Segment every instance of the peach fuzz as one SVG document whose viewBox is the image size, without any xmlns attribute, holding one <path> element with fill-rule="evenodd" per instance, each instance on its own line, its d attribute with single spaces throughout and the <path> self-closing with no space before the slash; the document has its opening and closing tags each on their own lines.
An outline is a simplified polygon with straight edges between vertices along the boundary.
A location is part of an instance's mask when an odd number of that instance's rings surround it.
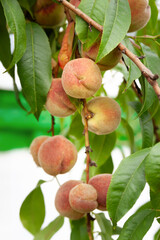
<svg viewBox="0 0 160 240">
<path fill-rule="evenodd" d="M 74 113 L 76 110 L 75 106 L 72 104 L 69 98 L 65 92 L 62 86 L 62 82 L 60 78 L 53 78 L 52 81 L 50 89 L 48 93 L 46 102 L 45 106 L 51 115 L 59 117 L 65 117 L 70 115 Z"/>
<path fill-rule="evenodd" d="M 105 71 L 110 69 L 116 66 L 119 62 L 122 57 L 122 52 L 120 51 L 118 47 L 117 47 L 114 49 L 108 54 L 97 63 L 97 64 L 101 71 Z M 82 57 L 88 58 L 93 60 L 94 62 L 96 59 L 98 54 L 100 43 L 100 41 L 98 41 L 94 43 L 89 49 L 83 50 L 83 44 L 81 48 L 81 53 Z"/>
<path fill-rule="evenodd" d="M 39 165 L 40 167 L 40 164 L 38 160 L 38 152 L 41 145 L 44 141 L 50 137 L 51 136 L 39 136 L 35 138 L 34 138 L 30 146 L 30 152 L 33 158 L 33 159 L 38 167 Z"/>
<path fill-rule="evenodd" d="M 72 189 L 69 194 L 69 202 L 72 208 L 76 211 L 82 213 L 87 213 L 92 211 L 97 208 L 98 205 L 97 200 L 97 193 L 95 189 L 95 188 L 90 185 L 85 183 L 81 183 L 73 188 Z"/>
<path fill-rule="evenodd" d="M 60 187 L 56 194 L 55 201 L 55 206 L 57 210 L 62 216 L 67 217 L 73 220 L 76 220 L 82 218 L 84 215 L 85 214 L 77 212 L 71 208 L 69 201 L 69 194 L 72 188 L 81 183 L 83 182 L 75 180 L 70 180 L 61 185 Z"/>
<path fill-rule="evenodd" d="M 149 1 L 147 0 L 128 0 L 130 6 L 131 12 L 131 24 L 129 29 L 128 32 L 133 32 L 138 30 L 144 27 L 148 22 L 150 18 L 151 14 L 151 10 L 149 5 Z"/>
<path fill-rule="evenodd" d="M 58 4 L 54 2 L 51 0 L 37 0 L 34 6 L 34 14 L 36 21 L 36 22 L 45 27 L 56 27 L 60 25 L 64 22 L 65 18 L 64 8 L 62 4 Z"/>
<path fill-rule="evenodd" d="M 58 174 L 62 174 L 67 172 L 73 167 L 76 162 L 77 158 L 77 151 L 73 143 L 64 137 L 60 135 L 59 135 L 48 138 L 43 144 L 42 144 L 39 150 L 38 155 L 39 162 L 44 171 L 49 174 L 55 176 Z"/>
<path fill-rule="evenodd" d="M 121 119 L 121 110 L 119 104 L 114 100 L 108 97 L 96 97 L 87 103 L 87 105 L 88 111 L 92 113 L 93 117 L 88 120 L 88 130 L 98 135 L 103 135 L 108 134 L 114 131 L 115 131 L 119 124 Z M 81 115 L 82 115 L 82 120 L 83 124 L 85 123 L 85 119 L 84 110 L 83 108 Z"/>
<path fill-rule="evenodd" d="M 69 61 L 65 66 L 62 75 L 62 85 L 66 93 L 70 96 L 75 98 L 84 99 L 93 96 L 100 87 L 102 82 L 102 78 L 101 73 L 98 66 L 91 60 L 86 58 L 80 58 Z"/>
<path fill-rule="evenodd" d="M 96 189 L 98 197 L 97 196 L 98 207 L 96 207 L 100 210 L 107 210 L 106 207 L 106 202 L 108 189 L 111 181 L 112 175 L 113 174 L 101 174 L 97 175 L 91 178 L 88 183 L 90 184 Z"/>
</svg>

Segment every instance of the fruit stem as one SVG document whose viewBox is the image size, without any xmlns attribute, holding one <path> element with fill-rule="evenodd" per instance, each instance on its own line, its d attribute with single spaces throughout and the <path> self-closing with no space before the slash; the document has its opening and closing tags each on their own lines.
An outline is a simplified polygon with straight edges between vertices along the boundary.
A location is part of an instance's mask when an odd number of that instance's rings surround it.
<svg viewBox="0 0 160 240">
<path fill-rule="evenodd" d="M 124 54 L 134 62 L 141 71 L 142 75 L 145 77 L 148 82 L 153 88 L 159 100 L 160 100 L 160 88 L 156 80 L 159 78 L 158 74 L 154 74 L 142 63 L 138 57 L 131 52 L 121 43 L 119 43 L 118 46 L 119 48 L 122 52 Z M 93 26 L 94 27 L 102 33 L 103 31 L 103 26 L 102 26 L 96 22 L 87 15 L 66 0 L 59 0 L 57 1 L 63 4 L 63 5 L 71 10 L 77 15 L 86 21 L 89 25 L 89 27 Z"/>
</svg>

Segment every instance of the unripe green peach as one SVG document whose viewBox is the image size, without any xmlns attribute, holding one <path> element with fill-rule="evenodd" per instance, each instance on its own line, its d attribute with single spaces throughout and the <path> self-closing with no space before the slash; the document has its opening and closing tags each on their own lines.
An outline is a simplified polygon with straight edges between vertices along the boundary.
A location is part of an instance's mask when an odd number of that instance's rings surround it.
<svg viewBox="0 0 160 240">
<path fill-rule="evenodd" d="M 40 167 L 40 164 L 38 160 L 38 152 L 41 145 L 45 140 L 49 138 L 49 136 L 39 136 L 35 138 L 32 142 L 30 146 L 30 152 L 33 158 L 33 159 L 38 167 L 39 165 Z"/>
<path fill-rule="evenodd" d="M 138 30 L 142 28 L 147 24 L 149 20 L 151 15 L 151 11 L 150 7 L 148 3 L 148 0 L 128 0 L 130 6 L 131 12 L 131 24 L 128 32 L 133 32 Z"/>
<path fill-rule="evenodd" d="M 109 70 L 110 69 L 116 66 L 119 62 L 122 56 L 122 52 L 120 51 L 118 47 L 116 47 L 107 55 L 97 63 L 101 71 Z M 96 59 L 98 54 L 100 43 L 100 41 L 96 41 L 89 49 L 85 50 L 83 50 L 83 45 L 81 45 L 81 53 L 82 57 L 88 58 L 93 60 L 94 62 Z"/>
<path fill-rule="evenodd" d="M 67 172 L 73 167 L 76 162 L 77 158 L 77 151 L 73 143 L 64 137 L 60 135 L 59 135 L 48 138 L 42 145 L 41 145 L 38 152 L 38 156 L 39 162 L 44 171 L 49 174 L 55 176 L 58 174 L 62 174 Z"/>
<path fill-rule="evenodd" d="M 65 66 L 62 75 L 62 85 L 66 93 L 71 97 L 83 99 L 88 98 L 94 95 L 96 91 L 100 88 L 102 82 L 102 78 L 101 73 L 98 67 L 92 60 L 85 58 L 79 58 L 69 61 Z"/>
<path fill-rule="evenodd" d="M 76 211 L 82 213 L 87 213 L 93 211 L 98 206 L 97 199 L 97 193 L 95 189 L 95 188 L 90 185 L 85 183 L 82 183 L 72 188 L 69 194 L 69 202 L 72 208 Z"/>
<path fill-rule="evenodd" d="M 70 3 L 76 7 L 77 9 L 79 5 L 81 1 L 82 0 L 70 0 Z M 73 11 L 69 10 L 70 15 L 73 20 L 75 21 L 76 15 Z"/>
<path fill-rule="evenodd" d="M 88 111 L 91 112 L 92 118 L 88 119 L 88 130 L 98 135 L 103 135 L 108 134 L 114 131 L 115 131 L 119 124 L 121 119 L 121 110 L 119 104 L 114 100 L 108 97 L 96 97 L 87 103 L 87 105 Z M 81 114 L 82 116 L 82 121 L 84 125 L 85 123 L 85 116 L 84 109 L 83 109 Z"/>
<path fill-rule="evenodd" d="M 76 220 L 81 218 L 85 215 L 82 213 L 80 213 L 72 209 L 69 202 L 69 194 L 72 188 L 81 183 L 81 181 L 74 180 L 70 180 L 61 185 L 60 187 L 56 194 L 55 201 L 55 206 L 57 210 L 62 216 L 67 217 L 73 220 Z"/>
<path fill-rule="evenodd" d="M 37 0 L 35 5 L 34 8 L 34 14 L 36 21 L 36 22 L 45 27 L 56 27 L 60 25 L 64 22 L 65 18 L 64 8 L 62 4 L 58 4 L 54 2 L 51 0 Z"/>
<path fill-rule="evenodd" d="M 76 110 L 75 106 L 72 104 L 69 98 L 64 90 L 62 86 L 62 82 L 60 78 L 53 78 L 52 81 L 50 89 L 48 93 L 46 102 L 45 106 L 48 111 L 54 116 L 61 117 L 65 117 L 70 115 L 74 113 Z"/>
<path fill-rule="evenodd" d="M 101 174 L 97 175 L 93 177 L 89 180 L 89 184 L 90 184 L 95 188 L 97 192 L 97 193 L 98 198 L 97 196 L 98 207 L 96 207 L 100 210 L 106 210 L 106 202 L 108 189 L 111 181 L 112 175 L 113 174 Z"/>
</svg>

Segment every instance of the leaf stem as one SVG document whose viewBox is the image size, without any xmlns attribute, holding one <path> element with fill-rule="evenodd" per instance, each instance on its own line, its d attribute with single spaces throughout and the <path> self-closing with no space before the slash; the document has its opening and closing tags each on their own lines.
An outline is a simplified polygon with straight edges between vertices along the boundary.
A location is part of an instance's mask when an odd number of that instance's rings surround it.
<svg viewBox="0 0 160 240">
<path fill-rule="evenodd" d="M 131 52 L 121 43 L 120 42 L 118 46 L 122 53 L 124 54 L 132 60 L 137 66 L 141 71 L 142 74 L 153 88 L 159 100 L 160 100 L 160 88 L 156 80 L 159 78 L 158 74 L 154 74 L 142 63 L 138 57 Z M 86 21 L 89 25 L 89 27 L 93 26 L 94 27 L 102 33 L 103 31 L 103 26 L 102 26 L 96 22 L 87 15 L 66 0 L 57 0 L 61 3 L 66 7 L 73 11 L 74 13 Z"/>
</svg>

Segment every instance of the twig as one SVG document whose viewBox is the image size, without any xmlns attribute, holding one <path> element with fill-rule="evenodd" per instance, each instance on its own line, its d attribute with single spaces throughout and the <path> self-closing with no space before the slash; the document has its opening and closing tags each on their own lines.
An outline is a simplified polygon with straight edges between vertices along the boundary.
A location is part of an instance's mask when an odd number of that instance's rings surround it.
<svg viewBox="0 0 160 240">
<path fill-rule="evenodd" d="M 48 133 L 51 132 L 53 137 L 54 135 L 54 127 L 55 121 L 54 116 L 51 115 L 51 128 L 48 132 Z"/>
<path fill-rule="evenodd" d="M 90 161 L 90 156 L 89 154 L 91 150 L 89 141 L 88 126 L 88 120 L 92 117 L 93 117 L 92 113 L 89 112 L 87 108 L 87 104 L 86 99 L 81 100 L 83 101 L 84 112 L 85 120 L 84 128 L 85 142 L 85 148 L 86 148 L 85 152 L 87 156 L 86 159 L 86 183 L 90 182 L 89 181 L 89 170 L 91 159 Z M 89 212 L 87 215 L 87 230 L 89 238 L 89 240 L 93 240 L 93 236 L 91 226 L 91 217 Z"/>
<path fill-rule="evenodd" d="M 118 46 L 122 53 L 123 53 L 133 61 L 141 71 L 141 72 L 149 83 L 153 88 L 155 92 L 158 97 L 159 101 L 160 99 L 160 88 L 156 80 L 160 77 L 156 74 L 153 74 L 138 58 L 137 56 L 136 56 L 131 52 L 121 43 L 120 42 Z M 102 26 L 96 22 L 87 15 L 73 5 L 68 2 L 69 1 L 63 0 L 58 0 L 58 1 L 71 10 L 83 19 L 89 24 L 89 27 L 93 26 L 94 27 L 102 33 L 103 31 L 103 26 Z"/>
</svg>

